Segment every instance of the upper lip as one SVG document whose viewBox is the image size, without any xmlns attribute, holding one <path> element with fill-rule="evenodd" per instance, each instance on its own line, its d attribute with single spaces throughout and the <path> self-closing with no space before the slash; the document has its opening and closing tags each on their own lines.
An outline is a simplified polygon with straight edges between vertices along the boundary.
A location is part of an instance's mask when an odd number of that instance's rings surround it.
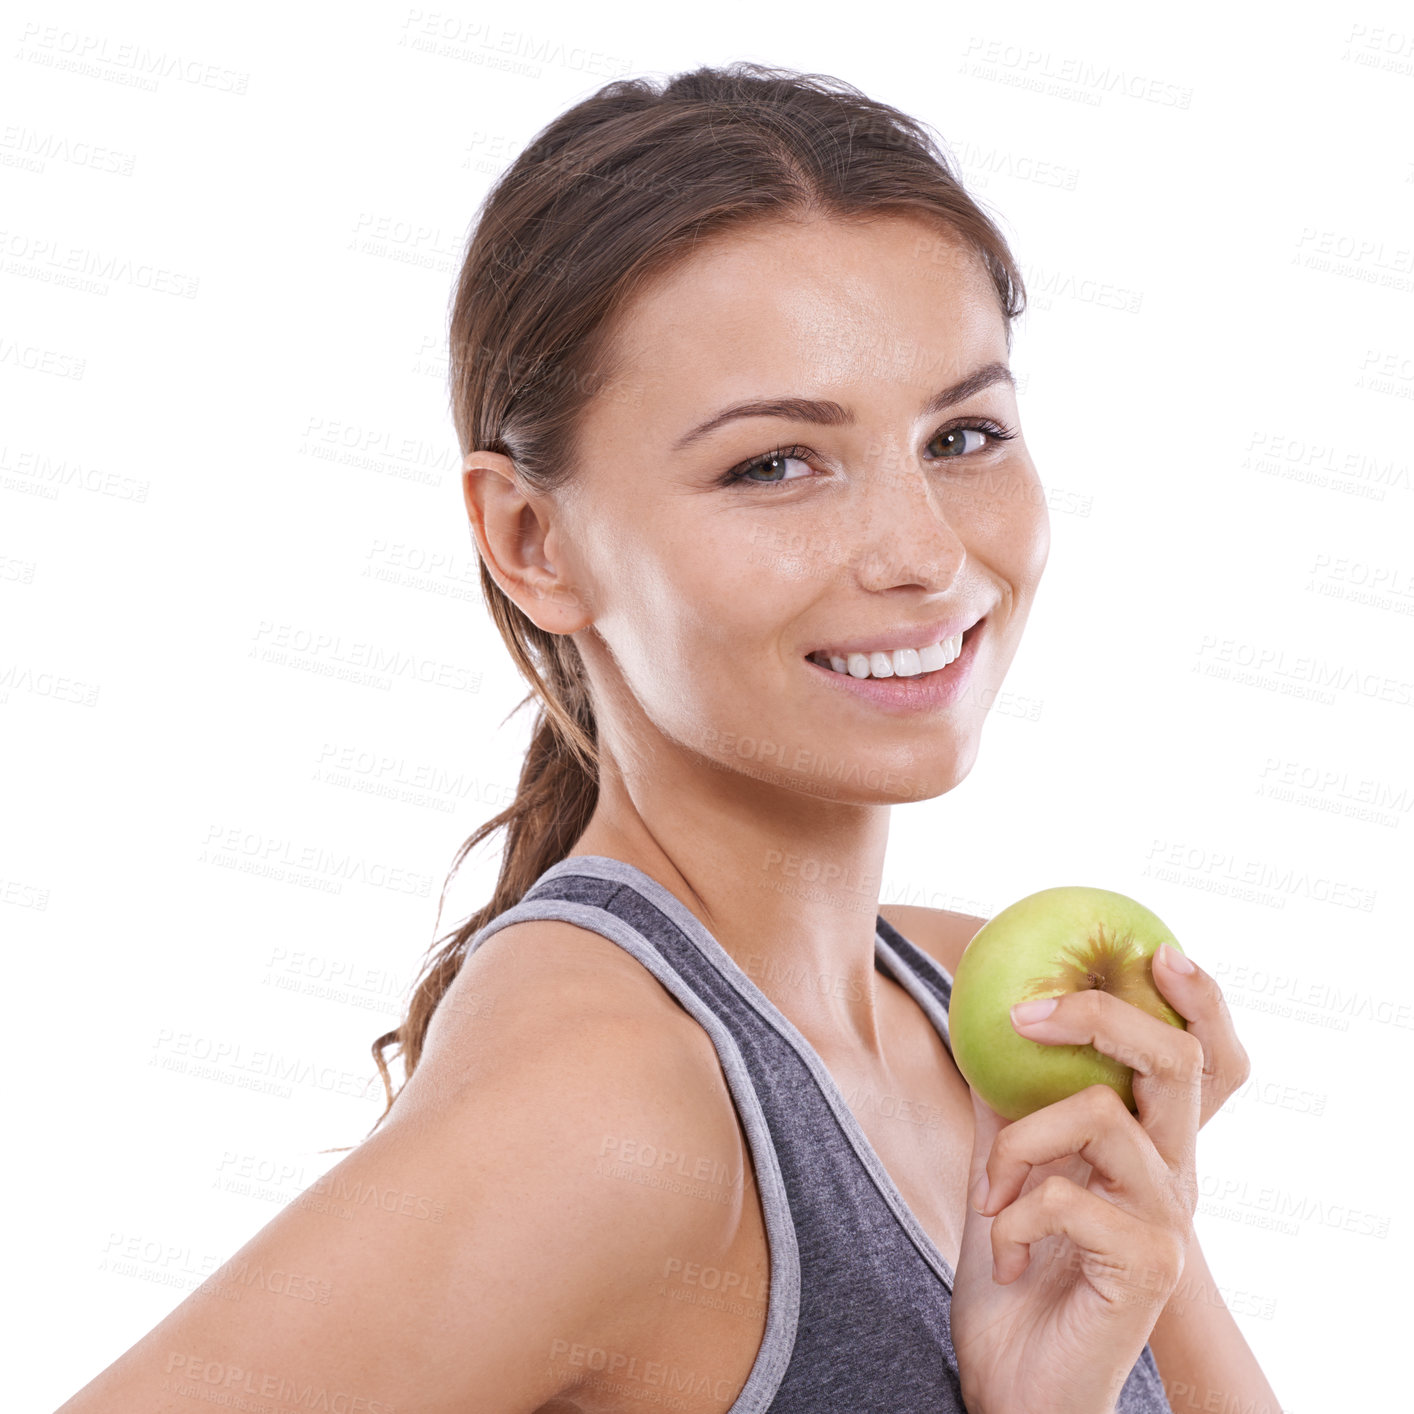
<svg viewBox="0 0 1414 1414">
<path fill-rule="evenodd" d="M 985 616 L 981 613 L 968 612 L 955 614 L 947 619 L 918 624 L 902 624 L 894 628 L 851 639 L 837 639 L 813 649 L 807 655 L 822 653 L 843 656 L 853 653 L 889 652 L 896 649 L 921 649 L 967 631 Z"/>
</svg>

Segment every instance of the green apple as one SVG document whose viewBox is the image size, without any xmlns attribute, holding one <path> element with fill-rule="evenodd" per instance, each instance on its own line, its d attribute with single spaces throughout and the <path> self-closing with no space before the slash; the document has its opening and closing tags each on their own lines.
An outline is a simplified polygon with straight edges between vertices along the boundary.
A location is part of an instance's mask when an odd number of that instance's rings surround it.
<svg viewBox="0 0 1414 1414">
<path fill-rule="evenodd" d="M 1150 910 L 1123 894 L 1098 888 L 1068 886 L 1049 888 L 1023 898 L 999 912 L 972 937 L 958 964 L 948 1014 L 953 1056 L 962 1075 L 988 1105 L 1007 1119 L 1016 1119 L 1097 1083 L 1109 1084 L 1135 1113 L 1131 1068 L 1087 1045 L 1046 1045 L 1021 1035 L 1011 1023 L 1010 1008 L 1015 1003 L 1088 989 L 1104 990 L 1175 1026 L 1186 1029 L 1186 1020 L 1167 1003 L 1151 978 L 1151 958 L 1163 942 L 1183 951 L 1169 929 Z"/>
</svg>

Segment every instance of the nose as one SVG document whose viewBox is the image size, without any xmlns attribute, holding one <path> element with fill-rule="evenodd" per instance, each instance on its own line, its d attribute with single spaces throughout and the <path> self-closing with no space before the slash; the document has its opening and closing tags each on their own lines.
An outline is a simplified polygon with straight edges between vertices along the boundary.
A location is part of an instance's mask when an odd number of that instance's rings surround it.
<svg viewBox="0 0 1414 1414">
<path fill-rule="evenodd" d="M 931 593 L 945 593 L 958 577 L 966 561 L 967 551 L 955 525 L 949 520 L 939 488 L 933 485 L 926 470 L 915 464 L 889 464 L 882 459 L 866 476 L 857 512 L 857 529 L 853 539 L 858 548 L 856 574 L 862 587 L 876 591 L 915 585 Z"/>
</svg>

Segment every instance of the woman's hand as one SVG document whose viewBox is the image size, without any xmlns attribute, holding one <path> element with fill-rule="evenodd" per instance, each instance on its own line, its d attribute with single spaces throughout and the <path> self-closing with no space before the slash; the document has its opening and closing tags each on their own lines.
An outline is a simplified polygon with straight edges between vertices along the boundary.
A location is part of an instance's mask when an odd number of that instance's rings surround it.
<svg viewBox="0 0 1414 1414">
<path fill-rule="evenodd" d="M 1133 1068 L 1137 1119 L 1110 1087 L 1098 1084 L 1014 1122 L 1003 1120 L 973 1092 L 975 1129 L 967 1210 L 951 1307 L 952 1331 L 967 1408 L 974 1414 L 1109 1414 L 1181 1274 L 1197 1198 L 1195 1155 L 1197 1130 L 1245 1078 L 1249 1068 L 1216 983 L 1199 969 L 1183 975 L 1156 962 L 1152 972 L 1162 993 L 1189 1024 L 1183 1031 L 1101 991 L 1063 995 L 1046 1019 L 1016 1026 L 1023 1035 L 1045 1044 L 1088 1044 Z"/>
<path fill-rule="evenodd" d="M 1183 954 L 1162 947 L 1154 955 L 1150 973 L 1163 996 L 1186 1020 L 1188 1033 L 1199 1038 L 1204 1050 L 1200 1127 L 1212 1117 L 1251 1074 L 1249 1056 L 1237 1037 L 1228 1007 L 1217 982 Z M 1162 963 L 1165 954 L 1193 968 L 1187 973 Z M 1048 1039 L 1042 1032 L 1027 1027 L 1023 1033 L 1039 1041 Z"/>
</svg>

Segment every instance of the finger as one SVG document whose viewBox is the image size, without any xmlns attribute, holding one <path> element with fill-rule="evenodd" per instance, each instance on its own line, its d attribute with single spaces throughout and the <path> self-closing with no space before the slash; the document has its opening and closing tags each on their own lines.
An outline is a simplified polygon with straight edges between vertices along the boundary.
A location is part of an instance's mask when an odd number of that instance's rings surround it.
<svg viewBox="0 0 1414 1414">
<path fill-rule="evenodd" d="M 1045 1044 L 1087 1044 L 1133 1070 L 1133 1092 L 1140 1122 L 1170 1166 L 1182 1163 L 1193 1147 L 1201 1113 L 1201 1084 L 1205 1052 L 1198 1038 L 1109 993 L 1094 988 L 1060 995 L 1052 1012 L 1041 1020 L 1025 1023 L 1013 1019 L 1014 1028 L 1029 1039 Z"/>
<path fill-rule="evenodd" d="M 1239 1040 L 1226 1002 L 1218 982 L 1184 955 L 1165 946 L 1155 952 L 1151 966 L 1153 980 L 1165 998 L 1187 1021 L 1189 1034 L 1197 1036 L 1204 1049 L 1200 1125 L 1206 1122 L 1251 1075 L 1249 1056 Z M 1181 965 L 1186 963 L 1192 970 L 1184 973 Z"/>
<path fill-rule="evenodd" d="M 985 1196 L 987 1182 L 986 1164 L 997 1135 L 1011 1123 L 988 1106 L 974 1090 L 970 1090 L 974 1127 L 974 1135 L 969 1177 L 969 1193 L 975 1198 L 980 1193 Z M 992 1262 L 989 1235 L 991 1221 L 980 1217 L 974 1204 L 970 1202 L 966 1209 L 957 1265 L 957 1269 L 986 1270 L 984 1265 Z"/>
<path fill-rule="evenodd" d="M 996 1136 L 1011 1123 L 990 1107 L 969 1084 L 973 1115 L 973 1138 L 969 1176 L 969 1188 L 984 1174 L 987 1160 Z"/>
<path fill-rule="evenodd" d="M 986 1192 L 988 1159 L 996 1137 L 1010 1122 L 993 1110 L 969 1085 L 973 1113 L 974 1131 L 968 1181 L 968 1191 L 973 1197 Z"/>
<path fill-rule="evenodd" d="M 1135 1216 L 1062 1176 L 1052 1175 L 996 1217 L 991 1224 L 994 1281 L 1006 1285 L 1023 1275 L 1031 1260 L 1031 1245 L 1051 1235 L 1064 1235 L 1075 1245 L 1075 1253 L 1056 1254 L 1077 1264 L 1081 1273 L 1100 1294 L 1117 1305 L 1131 1302 L 1138 1291 L 1160 1306 L 1176 1286 L 1182 1270 L 1184 1247 L 1178 1234 Z"/>
<path fill-rule="evenodd" d="M 1111 1087 L 1098 1083 L 1008 1124 L 995 1138 L 985 1170 L 988 1181 L 985 1200 L 973 1204 L 982 1216 L 992 1216 L 1017 1200 L 1032 1169 L 1076 1153 L 1093 1169 L 1092 1178 L 1102 1195 L 1137 1212 L 1157 1215 L 1162 1209 L 1159 1200 L 1171 1176 L 1150 1137 Z"/>
</svg>

